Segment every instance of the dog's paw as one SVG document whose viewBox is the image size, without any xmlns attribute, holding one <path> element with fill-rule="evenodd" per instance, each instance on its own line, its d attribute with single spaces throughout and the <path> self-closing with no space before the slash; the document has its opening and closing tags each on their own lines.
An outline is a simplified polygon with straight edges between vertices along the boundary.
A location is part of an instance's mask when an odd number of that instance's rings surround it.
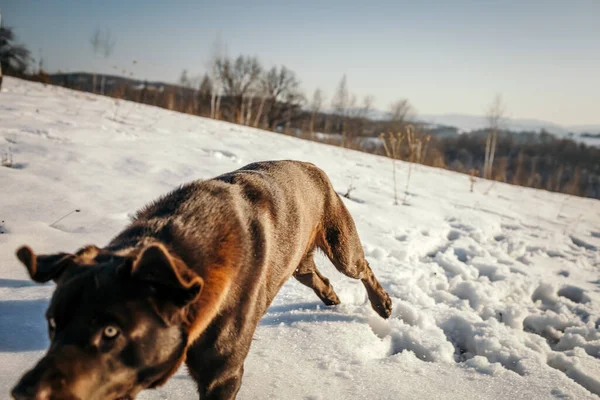
<svg viewBox="0 0 600 400">
<path fill-rule="evenodd" d="M 326 306 L 330 306 L 339 305 L 341 302 L 339 298 L 336 293 L 332 290 L 326 297 L 322 298 L 322 300 Z"/>
<path fill-rule="evenodd" d="M 391 316 L 392 310 L 392 303 L 391 299 L 387 293 L 383 290 L 377 294 L 376 298 L 370 300 L 373 308 L 382 318 L 387 319 Z"/>
</svg>

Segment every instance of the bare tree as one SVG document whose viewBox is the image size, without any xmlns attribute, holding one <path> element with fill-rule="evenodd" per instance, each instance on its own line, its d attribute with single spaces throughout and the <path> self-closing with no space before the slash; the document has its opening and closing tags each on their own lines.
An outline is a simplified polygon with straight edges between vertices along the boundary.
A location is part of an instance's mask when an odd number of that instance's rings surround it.
<svg viewBox="0 0 600 400">
<path fill-rule="evenodd" d="M 263 111 L 267 100 L 269 96 L 268 84 L 264 76 L 259 80 L 258 86 L 256 90 L 256 94 L 260 99 L 258 108 L 254 122 L 253 126 L 258 128 L 260 123 L 263 115 Z"/>
<path fill-rule="evenodd" d="M 196 113 L 204 116 L 207 115 L 207 111 L 204 107 L 204 105 L 210 102 L 213 91 L 213 84 L 211 79 L 208 74 L 204 74 L 204 75 L 200 80 L 198 86 L 198 90 L 196 96 Z"/>
<path fill-rule="evenodd" d="M 188 72 L 186 69 L 184 69 L 181 74 L 178 83 L 179 85 L 185 88 L 191 88 L 192 86 L 192 79 L 189 77 Z"/>
<path fill-rule="evenodd" d="M 198 92 L 201 80 L 201 76 L 190 76 L 187 70 L 185 68 L 181 74 L 178 83 L 180 87 L 177 91 L 179 103 L 179 109 L 184 112 L 195 113 L 198 111 Z M 191 89 L 194 93 L 189 93 Z"/>
<path fill-rule="evenodd" d="M 263 87 L 261 83 L 261 78 L 259 77 L 249 88 L 242 99 L 241 119 L 237 122 L 251 127 L 254 108 L 254 99 L 262 97 L 263 91 Z M 260 102 L 261 103 L 263 102 L 261 98 Z"/>
<path fill-rule="evenodd" d="M 318 87 L 314 92 L 310 106 L 311 108 L 310 130 L 311 134 L 314 133 L 314 125 L 316 117 L 323 105 L 324 101 L 324 97 L 323 92 Z"/>
<path fill-rule="evenodd" d="M 100 52 L 101 42 L 101 32 L 98 28 L 92 35 L 90 39 L 90 43 L 92 48 L 92 50 L 95 56 Z M 92 92 L 95 93 L 97 84 L 97 79 L 96 74 L 97 73 L 93 72 L 92 81 Z"/>
<path fill-rule="evenodd" d="M 488 134 L 486 140 L 486 144 L 484 164 L 483 177 L 486 179 L 491 179 L 492 177 L 495 152 L 497 145 L 497 138 L 506 110 L 502 100 L 501 95 L 497 94 L 489 107 L 486 115 L 488 122 Z"/>
<path fill-rule="evenodd" d="M 389 107 L 390 123 L 390 131 L 402 129 L 411 115 L 413 111 L 413 109 L 410 103 L 407 99 L 401 99 L 391 103 Z"/>
<path fill-rule="evenodd" d="M 113 51 L 116 44 L 116 39 L 113 38 L 111 33 L 109 30 L 101 31 L 100 29 L 96 29 L 96 31 L 92 35 L 90 39 L 90 43 L 93 51 L 95 55 L 100 54 L 106 59 L 109 58 Z M 106 77 L 103 73 L 101 83 L 101 93 L 104 94 L 105 80 Z M 93 92 L 95 92 L 96 86 L 96 75 L 94 72 L 93 77 Z"/>
<path fill-rule="evenodd" d="M 340 115 L 344 115 L 348 106 L 350 100 L 349 97 L 349 92 L 348 88 L 346 75 L 343 76 L 339 83 L 334 95 L 332 99 L 331 105 L 336 114 Z"/>
<path fill-rule="evenodd" d="M 255 126 L 257 126 L 264 111 L 267 122 L 267 126 L 271 129 L 275 129 L 280 123 L 284 122 L 289 123 L 294 115 L 299 110 L 305 99 L 300 89 L 300 83 L 293 71 L 282 65 L 280 68 L 274 67 L 264 74 L 260 82 L 260 91 L 261 101 L 255 121 Z"/>
<path fill-rule="evenodd" d="M 368 95 L 363 98 L 363 102 L 362 106 L 360 110 L 360 117 L 363 118 L 369 118 L 369 114 L 370 114 L 374 107 L 375 97 L 371 95 Z"/>
<path fill-rule="evenodd" d="M 249 125 L 251 124 L 252 112 L 254 100 L 254 95 L 252 90 L 247 97 L 246 111 L 244 119 L 242 123 Z"/>
<path fill-rule="evenodd" d="M 113 51 L 116 44 L 116 39 L 112 38 L 110 31 L 106 30 L 102 43 L 101 50 L 103 55 L 105 59 L 109 58 Z M 104 94 L 105 90 L 105 85 L 106 75 L 103 73 L 101 83 L 101 93 Z"/>
<path fill-rule="evenodd" d="M 351 100 L 348 87 L 346 74 L 344 74 L 338 85 L 336 90 L 332 99 L 331 105 L 334 112 L 337 116 L 337 128 L 339 132 L 343 135 L 345 132 L 345 121 Z"/>
<path fill-rule="evenodd" d="M 359 112 L 359 110 L 357 107 L 357 98 L 356 94 L 350 92 L 349 99 L 346 109 L 344 113 L 345 117 L 356 117 Z"/>
<path fill-rule="evenodd" d="M 213 87 L 213 83 L 212 81 L 208 74 L 205 74 L 203 77 L 199 86 L 199 91 L 200 95 L 205 95 L 203 96 L 209 95 L 213 92 L 212 85 Z"/>
<path fill-rule="evenodd" d="M 206 67 L 209 72 L 209 78 L 211 82 L 210 89 L 210 93 L 211 97 L 210 102 L 211 107 L 210 116 L 211 118 L 215 119 L 219 118 L 220 112 L 220 105 L 223 86 L 219 70 L 218 65 L 226 56 L 226 46 L 221 39 L 220 35 L 218 35 L 212 45 L 210 57 L 207 63 Z"/>
<path fill-rule="evenodd" d="M 224 94 L 230 96 L 233 102 L 232 119 L 242 123 L 244 118 L 244 101 L 251 88 L 257 81 L 260 76 L 262 69 L 257 58 L 255 57 L 244 56 L 240 55 L 233 61 L 228 58 L 217 59 L 216 66 L 220 80 L 223 86 Z"/>
<path fill-rule="evenodd" d="M 368 121 L 367 121 L 372 110 L 373 110 L 375 98 L 371 95 L 364 96 L 364 97 L 360 106 L 356 105 L 356 96 L 352 94 L 349 101 L 345 118 L 348 125 L 345 130 L 345 134 L 352 133 L 358 134 L 359 136 L 364 134 Z"/>
</svg>

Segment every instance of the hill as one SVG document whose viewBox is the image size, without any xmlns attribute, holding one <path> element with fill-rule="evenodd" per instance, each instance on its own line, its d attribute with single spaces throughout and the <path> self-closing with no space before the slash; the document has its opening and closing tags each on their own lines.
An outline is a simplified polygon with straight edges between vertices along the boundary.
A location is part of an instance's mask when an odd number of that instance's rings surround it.
<svg viewBox="0 0 600 400">
<path fill-rule="evenodd" d="M 422 165 L 414 166 L 404 205 L 393 205 L 393 178 L 390 159 L 149 106 L 6 77 L 0 97 L 0 153 L 11 153 L 12 163 L 0 169 L 0 392 L 5 394 L 22 373 L 39 358 L 48 344 L 43 316 L 53 285 L 33 285 L 13 255 L 17 247 L 25 242 L 38 251 L 73 250 L 87 243 L 106 244 L 128 221 L 137 208 L 184 182 L 212 177 L 254 161 L 268 159 L 298 159 L 312 162 L 326 170 L 338 192 L 351 194 L 344 200 L 355 221 L 371 266 L 394 301 L 394 312 L 389 321 L 381 320 L 369 307 L 362 285 L 338 274 L 323 256 L 316 260 L 321 270 L 331 281 L 343 303 L 331 309 L 321 305 L 310 290 L 292 280 L 286 283 L 259 325 L 246 366 L 240 399 L 272 398 L 283 399 L 445 399 L 554 398 L 597 399 L 600 394 L 600 201 L 480 180 L 470 193 L 469 176 Z M 163 388 L 142 393 L 141 399 L 185 399 L 197 397 L 193 383 L 183 368 Z M 408 163 L 398 162 L 398 186 L 407 186 Z"/>
</svg>

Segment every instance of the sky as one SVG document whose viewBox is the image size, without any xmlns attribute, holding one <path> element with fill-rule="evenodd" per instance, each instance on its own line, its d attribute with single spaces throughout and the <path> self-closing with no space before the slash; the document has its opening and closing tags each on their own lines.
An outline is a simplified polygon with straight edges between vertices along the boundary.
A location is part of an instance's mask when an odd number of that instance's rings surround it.
<svg viewBox="0 0 600 400">
<path fill-rule="evenodd" d="M 374 95 L 376 108 L 386 111 L 392 101 L 404 98 L 409 100 L 419 115 L 458 113 L 483 116 L 496 94 L 502 95 L 508 117 L 537 119 L 570 126 L 600 124 L 600 0 L 557 1 L 553 0 L 455 1 L 390 1 L 320 0 L 240 1 L 224 0 L 202 1 L 103 0 L 0 0 L 3 25 L 13 27 L 20 41 L 29 47 L 36 59 L 42 57 L 46 71 L 92 71 L 102 73 L 120 73 L 124 70 L 136 78 L 176 82 L 184 68 L 193 76 L 205 73 L 215 42 L 222 42 L 229 56 L 246 55 L 257 56 L 265 67 L 284 65 L 296 72 L 309 99 L 316 88 L 323 89 L 329 102 L 340 79 L 346 74 L 350 91 L 360 100 L 366 95 Z M 89 39 L 96 29 L 109 30 L 117 42 L 109 59 L 93 53 Z"/>
</svg>

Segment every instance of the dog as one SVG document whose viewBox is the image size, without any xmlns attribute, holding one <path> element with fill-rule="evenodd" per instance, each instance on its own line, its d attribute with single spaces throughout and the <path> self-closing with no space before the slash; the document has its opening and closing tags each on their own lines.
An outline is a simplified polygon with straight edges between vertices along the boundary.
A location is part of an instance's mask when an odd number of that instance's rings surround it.
<svg viewBox="0 0 600 400">
<path fill-rule="evenodd" d="M 324 172 L 312 164 L 295 161 L 271 161 L 250 164 L 240 169 L 209 180 L 188 183 L 165 195 L 139 211 L 128 226 L 105 247 L 87 246 L 72 254 L 37 255 L 25 245 L 16 252 L 33 281 L 40 283 L 54 280 L 56 287 L 46 314 L 50 339 L 49 350 L 35 367 L 24 375 L 12 391 L 15 400 L 133 400 L 141 390 L 156 387 L 166 382 L 184 362 L 197 385 L 200 399 L 235 399 L 241 385 L 245 361 L 256 326 L 282 285 L 292 276 L 315 292 L 325 305 L 337 305 L 340 301 L 328 279 L 318 271 L 312 255 L 317 248 L 326 254 L 338 271 L 363 283 L 373 309 L 383 318 L 389 318 L 392 308 L 390 297 L 379 283 L 365 258 L 353 219 Z"/>
</svg>

